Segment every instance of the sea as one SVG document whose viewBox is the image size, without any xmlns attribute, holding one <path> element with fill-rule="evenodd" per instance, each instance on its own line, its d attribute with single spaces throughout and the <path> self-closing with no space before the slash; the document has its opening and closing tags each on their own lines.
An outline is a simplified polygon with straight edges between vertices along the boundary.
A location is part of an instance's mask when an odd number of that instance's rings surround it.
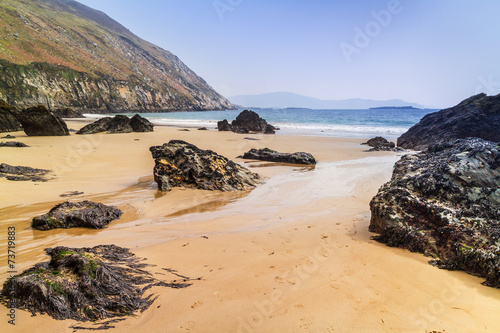
<svg viewBox="0 0 500 333">
<path fill-rule="evenodd" d="M 379 136 L 394 140 L 418 122 L 426 114 L 437 111 L 433 109 L 395 108 L 389 107 L 385 108 L 363 109 L 358 110 L 286 108 L 282 109 L 270 108 L 251 108 L 269 123 L 281 129 L 276 134 L 288 134 L 314 136 L 348 137 L 357 138 L 368 138 Z M 190 128 L 196 128 L 205 127 L 209 129 L 216 129 L 218 121 L 226 119 L 230 122 L 235 119 L 241 110 L 218 111 L 178 112 L 154 113 L 140 113 L 157 126 L 170 126 Z M 96 118 L 117 115 L 113 114 L 106 115 L 86 114 L 85 117 Z M 130 116 L 134 114 L 121 113 Z"/>
</svg>

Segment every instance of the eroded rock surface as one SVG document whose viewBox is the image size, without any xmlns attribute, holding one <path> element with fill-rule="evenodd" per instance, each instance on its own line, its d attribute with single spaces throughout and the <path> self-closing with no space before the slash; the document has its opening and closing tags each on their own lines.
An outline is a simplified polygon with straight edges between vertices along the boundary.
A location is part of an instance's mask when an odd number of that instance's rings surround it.
<svg viewBox="0 0 500 333">
<path fill-rule="evenodd" d="M 119 218 L 123 214 L 120 209 L 102 204 L 85 200 L 80 202 L 64 202 L 57 205 L 51 209 L 48 213 L 38 217 L 33 218 L 32 223 L 32 228 L 40 230 L 48 230 L 58 228 L 68 228 L 83 227 L 87 228 L 100 229 L 104 228 L 112 221 Z"/>
<path fill-rule="evenodd" d="M 153 158 L 155 159 L 154 178 L 157 183 L 160 190 L 165 191 L 169 190 L 173 187 L 184 187 L 208 190 L 233 191 L 238 190 L 248 190 L 253 188 L 261 182 L 259 175 L 210 150 L 203 150 L 193 145 L 181 140 L 173 140 L 161 146 L 154 146 L 150 148 Z"/>
<path fill-rule="evenodd" d="M 248 159 L 252 159 L 266 161 L 284 163 L 294 164 L 298 164 L 315 165 L 316 161 L 314 157 L 309 153 L 303 152 L 287 153 L 283 153 L 267 148 L 261 149 L 252 149 L 244 154 L 241 158 Z"/>
<path fill-rule="evenodd" d="M 436 258 L 439 267 L 456 270 L 461 270 L 484 277 L 488 285 L 500 287 L 500 148 L 498 144 L 475 138 L 459 139 L 451 144 L 447 143 L 431 146 L 427 151 L 414 155 L 406 155 L 396 164 L 391 181 L 382 186 L 370 204 L 372 215 L 369 230 L 381 234 L 377 238 L 391 246 L 396 246 L 423 253 Z"/>
</svg>

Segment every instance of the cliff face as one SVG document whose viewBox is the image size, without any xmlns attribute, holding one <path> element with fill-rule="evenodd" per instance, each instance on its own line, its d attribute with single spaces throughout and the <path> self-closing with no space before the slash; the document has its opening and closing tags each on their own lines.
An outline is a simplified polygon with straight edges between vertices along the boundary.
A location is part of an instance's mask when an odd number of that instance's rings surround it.
<svg viewBox="0 0 500 333">
<path fill-rule="evenodd" d="M 51 109 L 70 107 L 82 111 L 110 112 L 117 111 L 131 111 L 214 110 L 232 109 L 231 103 L 212 89 L 208 84 L 185 65 L 173 54 L 141 39 L 103 13 L 71 0 L 5 0 L 0 3 L 0 81 L 0 97 L 20 108 L 42 103 Z"/>
</svg>

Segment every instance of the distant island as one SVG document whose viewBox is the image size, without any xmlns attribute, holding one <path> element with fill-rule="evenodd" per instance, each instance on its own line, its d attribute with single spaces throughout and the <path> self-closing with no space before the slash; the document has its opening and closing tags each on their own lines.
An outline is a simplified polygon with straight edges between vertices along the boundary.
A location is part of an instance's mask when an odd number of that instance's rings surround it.
<svg viewBox="0 0 500 333">
<path fill-rule="evenodd" d="M 380 107 L 372 107 L 368 109 L 408 109 L 417 110 L 421 110 L 421 108 L 417 108 L 412 106 L 384 106 Z"/>
</svg>

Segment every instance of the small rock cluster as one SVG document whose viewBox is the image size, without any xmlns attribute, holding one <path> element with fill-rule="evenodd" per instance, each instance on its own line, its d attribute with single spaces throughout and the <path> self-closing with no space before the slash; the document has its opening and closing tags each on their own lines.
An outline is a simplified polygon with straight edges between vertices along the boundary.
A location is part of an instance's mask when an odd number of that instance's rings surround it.
<svg viewBox="0 0 500 333">
<path fill-rule="evenodd" d="M 123 115 L 117 115 L 114 117 L 108 117 L 102 118 L 92 123 L 85 126 L 75 133 L 78 134 L 92 134 L 104 132 L 108 134 L 124 133 L 139 132 L 150 132 L 154 131 L 154 125 L 148 120 L 142 117 L 138 113 L 131 118 Z"/>
<path fill-rule="evenodd" d="M 258 160 L 282 163 L 295 164 L 315 165 L 317 163 L 314 157 L 309 153 L 303 152 L 287 153 L 283 153 L 267 148 L 261 149 L 252 149 L 244 154 L 241 158 L 248 159 Z"/>
</svg>

